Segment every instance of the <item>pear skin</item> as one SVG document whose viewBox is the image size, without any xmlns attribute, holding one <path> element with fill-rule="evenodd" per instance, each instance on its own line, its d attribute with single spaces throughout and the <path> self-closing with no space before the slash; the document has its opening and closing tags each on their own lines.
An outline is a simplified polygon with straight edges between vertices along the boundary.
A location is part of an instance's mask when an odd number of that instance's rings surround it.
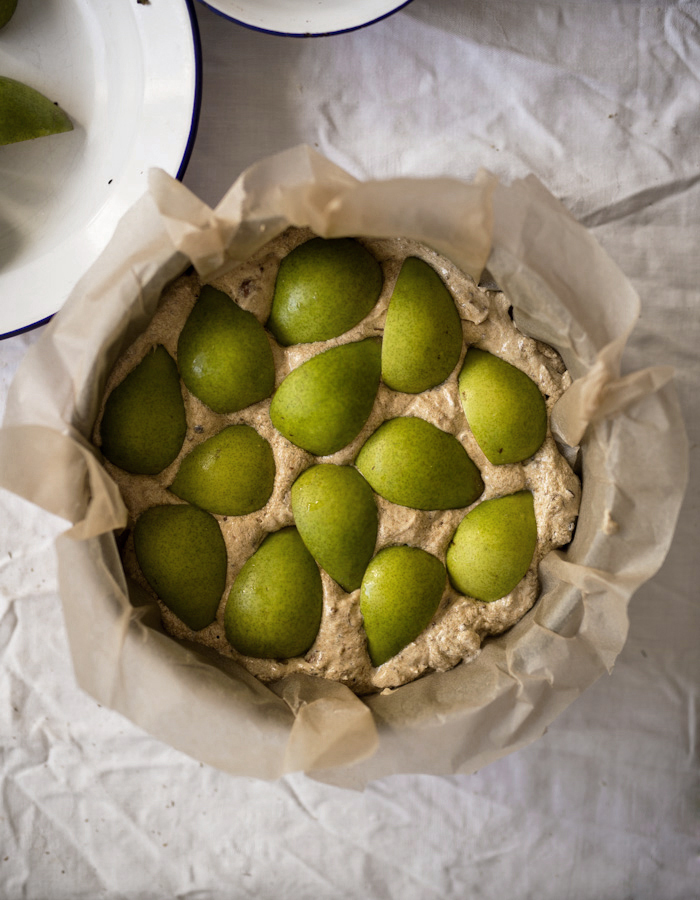
<svg viewBox="0 0 700 900">
<path fill-rule="evenodd" d="M 225 588 L 227 565 L 226 547 L 217 521 L 207 512 L 185 504 L 149 507 L 137 520 L 134 530 L 134 544 L 137 561 L 146 580 L 165 605 L 183 622 L 194 631 L 200 630 L 213 623 Z"/>
<path fill-rule="evenodd" d="M 404 546 L 395 546 L 382 549 L 370 563 L 362 581 L 360 606 L 368 643 L 368 650 L 373 667 L 379 666 L 393 657 L 424 631 L 436 612 L 446 584 L 446 567 L 434 556 L 419 548 Z"/>
<path fill-rule="evenodd" d="M 311 358 L 295 369 L 283 380 L 273 397 L 270 409 L 270 419 L 279 432 L 293 444 L 317 456 L 330 455 L 345 447 L 358 435 L 371 413 L 379 386 L 381 352 L 379 343 L 372 338 L 336 346 Z"/>
<path fill-rule="evenodd" d="M 382 380 L 393 390 L 416 394 L 432 388 L 445 381 L 458 363 L 462 348 L 463 336 L 461 320 L 452 296 L 437 273 L 428 263 L 416 257 L 409 257 L 404 261 L 393 291 L 387 313 L 382 342 Z"/>
<path fill-rule="evenodd" d="M 364 444 L 355 461 L 355 465 L 378 494 L 393 503 L 420 510 L 452 509 L 470 505 L 482 494 L 484 486 L 479 471 L 460 442 L 452 435 L 417 417 L 397 417 L 383 423 Z"/>
<path fill-rule="evenodd" d="M 496 465 L 520 462 L 535 454 L 545 440 L 547 429 L 547 414 L 545 401 L 537 385 L 520 369 L 490 353 L 471 346 L 467 352 L 459 377 L 459 395 L 467 420 L 475 439 L 489 462 Z"/>
<path fill-rule="evenodd" d="M 327 340 L 338 337 L 359 323 L 374 307 L 380 295 L 383 283 L 381 266 L 371 253 L 355 240 L 350 238 L 328 239 L 317 237 L 297 246 L 281 262 L 276 281 L 271 310 L 267 325 L 281 346 Z"/>
<path fill-rule="evenodd" d="M 319 464 L 308 469 L 297 478 L 291 489 L 291 504 L 296 525 L 305 544 L 320 566 L 349 593 L 360 587 L 364 572 L 374 552 L 378 527 L 378 511 L 372 490 L 360 473 L 354 467 L 329 464 Z"/>
<path fill-rule="evenodd" d="M 207 285 L 203 288 L 180 334 L 177 352 L 179 369 L 184 383 L 191 392 L 216 413 L 226 414 L 238 411 L 270 396 L 274 388 L 275 370 L 271 347 L 263 327 L 253 314 L 240 308 L 228 295 Z"/>
<path fill-rule="evenodd" d="M 0 76 L 0 145 L 4 145 L 72 131 L 74 126 L 69 116 L 58 106 L 38 91 L 25 84 L 4 76 Z"/>
<path fill-rule="evenodd" d="M 146 354 L 143 359 L 113 390 L 107 398 L 100 427 L 102 453 L 111 463 L 132 474 L 156 475 L 174 461 L 182 446 L 187 428 L 183 398 L 176 364 L 162 345 L 158 345 Z"/>
<path fill-rule="evenodd" d="M 513 590 L 526 574 L 532 561 L 537 541 L 537 529 L 532 492 L 521 491 L 515 494 L 484 501 L 469 512 L 458 526 L 447 551 L 446 562 L 450 579 L 454 587 L 462 594 L 487 603 L 505 596 Z"/>
<path fill-rule="evenodd" d="M 245 563 L 234 582 L 227 601 L 224 617 L 226 637 L 231 645 L 243 655 L 256 658 L 284 659 L 301 656 L 309 650 L 317 635 L 321 619 L 323 596 L 321 577 L 316 563 L 303 542 L 296 528 L 289 527 L 267 536 L 258 549 Z"/>
<path fill-rule="evenodd" d="M 18 0 L 0 0 L 0 29 L 4 27 L 9 22 L 16 10 Z"/>
<path fill-rule="evenodd" d="M 268 442 L 251 427 L 246 425 L 231 425 L 200 444 L 183 458 L 170 490 L 174 495 L 214 514 L 228 516 L 239 516 L 248 514 L 260 509 L 266 504 L 273 491 L 276 468 L 272 450 Z"/>
</svg>

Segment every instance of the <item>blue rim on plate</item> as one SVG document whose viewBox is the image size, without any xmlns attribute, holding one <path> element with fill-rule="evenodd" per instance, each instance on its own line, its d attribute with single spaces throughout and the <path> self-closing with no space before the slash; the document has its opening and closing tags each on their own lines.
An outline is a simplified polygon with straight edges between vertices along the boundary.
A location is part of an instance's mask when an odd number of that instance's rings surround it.
<svg viewBox="0 0 700 900">
<path fill-rule="evenodd" d="M 401 0 L 381 14 L 353 25 L 324 31 L 285 31 L 261 26 L 237 17 L 225 10 L 219 5 L 222 0 L 198 0 L 202 5 L 229 21 L 260 33 L 283 37 L 306 38 L 326 37 L 348 33 L 371 26 L 391 16 L 410 4 L 413 0 Z"/>
<path fill-rule="evenodd" d="M 0 303 L 10 297 L 16 308 L 4 319 L 10 327 L 3 328 L 3 316 L 0 308 L 0 340 L 22 334 L 46 324 L 64 303 L 75 284 L 103 250 L 123 213 L 146 190 L 145 174 L 150 165 L 163 165 L 175 178 L 182 179 L 189 163 L 199 124 L 202 90 L 202 51 L 194 0 L 181 0 L 180 15 L 167 20 L 176 22 L 174 35 L 166 35 L 161 42 L 159 29 L 149 24 L 163 14 L 157 9 L 152 20 L 144 18 L 155 8 L 149 3 L 137 6 L 143 17 L 138 24 L 136 18 L 125 24 L 125 33 L 130 27 L 137 30 L 136 38 L 142 39 L 149 58 L 132 57 L 132 63 L 143 77 L 155 67 L 171 66 L 174 49 L 167 45 L 169 36 L 175 39 L 175 53 L 178 46 L 186 51 L 189 63 L 181 69 L 187 74 L 177 85 L 174 108 L 168 110 L 168 125 L 173 138 L 170 151 L 153 161 L 148 158 L 149 144 L 143 144 L 142 136 L 135 126 L 130 143 L 123 144 L 121 156 L 115 155 L 113 162 L 115 183 L 110 196 L 104 195 L 104 202 L 95 211 L 86 206 L 82 211 L 85 223 L 78 219 L 71 229 L 66 229 L 65 257 L 69 257 L 77 245 L 82 248 L 72 272 L 64 272 L 59 288 L 54 290 L 48 272 L 63 244 L 55 239 L 44 257 L 39 251 L 26 262 L 0 270 Z M 37 84 L 38 75 L 23 61 L 22 42 L 30 29 L 24 27 L 33 10 L 30 0 L 19 11 L 26 17 L 23 23 L 19 14 L 3 31 L 3 41 L 0 45 L 0 58 L 9 65 L 8 75 L 31 84 L 41 90 L 44 84 L 50 83 L 50 65 Z M 105 124 L 108 131 L 113 123 L 98 104 L 89 99 L 82 106 L 78 102 L 78 114 L 72 116 L 82 134 L 74 136 L 83 162 L 85 156 L 85 121 L 99 121 L 90 139 L 95 140 L 95 133 L 104 138 Z M 27 303 L 30 309 L 24 322 L 16 321 L 24 314 L 15 311 L 26 299 L 18 289 L 18 283 L 32 283 L 34 275 L 50 285 L 43 309 Z M 78 30 L 83 23 L 80 17 L 91 15 L 91 0 L 76 0 L 72 3 L 57 9 L 56 15 L 72 16 L 71 24 Z M 46 141 L 59 141 L 72 135 L 60 135 L 55 138 L 43 138 L 39 141 L 7 147 L 3 161 L 18 160 L 18 153 L 37 154 L 35 149 L 15 150 Z M 103 47 L 85 47 L 87 58 L 92 53 L 96 64 L 104 67 L 103 76 L 110 65 L 121 71 L 121 60 L 108 60 Z M 147 100 L 148 81 L 143 80 L 144 96 L 132 93 L 133 103 L 154 103 L 154 94 Z M 37 222 L 45 211 L 40 204 L 32 211 Z M 80 245 L 81 228 L 94 229 Z M 19 172 L 17 182 L 27 181 L 27 172 Z M 84 192 L 89 196 L 95 185 L 89 181 Z M 54 52 L 65 54 L 74 48 L 63 47 Z M 84 34 L 90 34 L 90 23 L 94 27 L 94 20 L 85 25 Z M 56 142 L 50 152 L 65 149 Z M 66 102 L 66 110 L 73 115 L 74 108 Z M 183 109 L 180 105 L 182 95 L 188 100 Z M 179 143 L 180 149 L 177 156 L 171 152 Z M 0 199 L 12 199 L 11 191 Z M 26 230 L 33 234 L 30 223 Z M 167 166 L 160 162 L 167 157 Z M 151 59 L 151 54 L 159 58 L 155 61 Z M 114 139 L 110 133 L 105 139 Z M 58 65 L 55 58 L 51 64 Z M 79 137 L 83 144 L 77 144 Z"/>
</svg>

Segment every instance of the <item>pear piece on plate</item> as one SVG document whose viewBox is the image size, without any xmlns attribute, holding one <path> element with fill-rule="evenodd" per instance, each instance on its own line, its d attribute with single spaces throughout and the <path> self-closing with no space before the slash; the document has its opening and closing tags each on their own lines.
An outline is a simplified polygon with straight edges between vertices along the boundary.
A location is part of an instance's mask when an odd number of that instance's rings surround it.
<svg viewBox="0 0 700 900">
<path fill-rule="evenodd" d="M 72 131 L 74 126 L 68 115 L 57 105 L 38 91 L 28 85 L 4 76 L 0 76 L 0 146 L 61 133 Z"/>
<path fill-rule="evenodd" d="M 494 601 L 509 594 L 527 573 L 533 557 L 537 540 L 537 531 L 533 495 L 528 490 L 485 501 L 470 511 L 460 523 L 450 543 L 446 557 L 447 569 L 453 586 L 463 594 L 485 602 Z"/>
<path fill-rule="evenodd" d="M 488 460 L 495 465 L 520 462 L 535 454 L 545 440 L 547 429 L 547 413 L 544 399 L 539 389 L 529 376 L 508 362 L 486 351 L 471 347 L 467 352 L 459 377 L 459 394 L 468 423 L 479 446 Z"/>
<path fill-rule="evenodd" d="M 146 580 L 165 605 L 183 622 L 194 631 L 201 630 L 213 622 L 225 588 L 227 565 L 227 555 L 224 540 L 216 519 L 208 513 L 195 507 L 180 504 L 150 507 L 140 516 L 134 528 L 134 545 L 137 561 Z"/>
<path fill-rule="evenodd" d="M 383 276 L 380 264 L 368 250 L 352 238 L 327 239 L 318 237 L 307 241 L 293 249 L 281 262 L 276 281 L 268 327 L 281 345 L 322 341 L 338 337 L 360 322 L 371 310 L 378 300 L 383 284 Z"/>
<path fill-rule="evenodd" d="M 226 637 L 231 645 L 243 655 L 258 658 L 285 659 L 300 656 L 307 652 L 315 640 L 321 621 L 323 591 L 320 573 L 316 563 L 294 527 L 287 527 L 266 537 L 258 549 L 245 563 L 235 580 L 228 598 L 224 616 Z"/>
<path fill-rule="evenodd" d="M 16 9 L 18 0 L 0 0 L 0 28 L 3 28 L 11 19 Z"/>
<path fill-rule="evenodd" d="M 102 454 L 112 463 L 130 474 L 156 475 L 174 461 L 182 446 L 187 429 L 184 404 L 177 367 L 173 359 L 162 345 L 157 345 L 145 355 L 143 359 L 112 391 L 106 401 L 100 428 Z"/>
<path fill-rule="evenodd" d="M 433 617 L 438 607 L 446 582 L 446 571 L 439 559 L 422 549 L 408 546 L 393 546 L 381 550 L 369 564 L 362 581 L 360 606 L 367 638 L 370 658 L 374 667 L 384 664 L 422 633 Z"/>
</svg>

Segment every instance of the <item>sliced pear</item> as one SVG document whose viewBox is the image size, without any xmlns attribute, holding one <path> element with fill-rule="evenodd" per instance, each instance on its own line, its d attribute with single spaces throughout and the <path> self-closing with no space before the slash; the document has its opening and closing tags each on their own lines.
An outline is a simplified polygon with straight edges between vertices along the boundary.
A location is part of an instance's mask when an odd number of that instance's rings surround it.
<svg viewBox="0 0 700 900">
<path fill-rule="evenodd" d="M 231 645 L 243 655 L 258 658 L 285 659 L 300 656 L 307 652 L 315 640 L 321 621 L 323 592 L 321 578 L 317 565 L 295 528 L 289 527 L 267 536 L 253 556 L 246 562 L 235 580 L 227 601 L 224 618 L 226 636 Z"/>
<path fill-rule="evenodd" d="M 274 388 L 275 370 L 271 347 L 263 327 L 253 314 L 242 309 L 225 293 L 207 285 L 202 290 L 181 332 L 178 343 L 178 364 L 184 383 L 191 392 L 216 413 L 225 414 L 240 410 L 270 396 Z"/>
<path fill-rule="evenodd" d="M 16 9 L 18 0 L 0 0 L 0 28 L 4 27 L 11 19 Z"/>
<path fill-rule="evenodd" d="M 535 454 L 545 440 L 547 429 L 547 413 L 544 399 L 537 385 L 521 370 L 491 353 L 472 347 L 467 352 L 459 378 L 459 394 L 466 417 L 475 439 L 489 462 L 496 465 L 520 462 Z"/>
<path fill-rule="evenodd" d="M 420 393 L 444 382 L 458 363 L 461 352 L 463 337 L 461 321 L 452 296 L 437 273 L 428 263 L 416 257 L 409 257 L 404 261 L 393 291 L 387 313 L 382 345 L 382 378 L 386 385 L 395 390 L 410 393 Z"/>
<path fill-rule="evenodd" d="M 236 516 L 245 515 L 260 509 L 266 504 L 272 493 L 276 470 L 273 452 L 268 442 L 251 427 L 246 425 L 232 425 L 200 444 L 183 459 L 170 489 L 176 496 L 214 514 Z"/>
<path fill-rule="evenodd" d="M 533 495 L 527 490 L 515 494 L 485 501 L 469 512 L 458 526 L 447 551 L 446 562 L 450 579 L 455 588 L 463 594 L 485 602 L 495 601 L 511 592 L 526 574 L 532 561 L 537 541 L 537 531 Z"/>
<path fill-rule="evenodd" d="M 379 385 L 381 352 L 379 344 L 375 339 L 370 339 L 337 346 L 313 357 L 291 372 L 283 381 L 273 397 L 270 409 L 270 417 L 273 424 L 290 442 L 317 456 L 325 456 L 336 452 L 346 446 L 358 435 L 371 413 Z"/>
<path fill-rule="evenodd" d="M 316 237 L 298 246 L 281 261 L 276 281 L 268 327 L 281 345 L 329 340 L 338 337 L 360 322 L 371 310 L 377 302 L 383 283 L 381 266 L 371 253 L 355 240 L 348 238 L 327 239 Z"/>
<path fill-rule="evenodd" d="M 372 490 L 360 473 L 352 467 L 329 464 L 319 464 L 306 470 L 293 484 L 291 492 L 291 504 L 296 525 L 304 542 L 320 566 L 349 593 L 360 587 L 364 572 L 374 552 L 378 527 L 378 513 Z"/>
<path fill-rule="evenodd" d="M 424 510 L 460 508 L 471 504 L 482 494 L 484 486 L 479 471 L 460 442 L 453 436 L 422 419 L 413 417 L 399 417 L 384 422 L 365 442 L 354 463 L 375 491 L 386 500 L 404 506 Z"/>
<path fill-rule="evenodd" d="M 140 516 L 134 528 L 134 545 L 137 561 L 146 580 L 165 605 L 183 622 L 194 631 L 200 630 L 213 622 L 225 588 L 227 565 L 226 547 L 217 521 L 207 512 L 184 504 L 151 507 Z"/>
<path fill-rule="evenodd" d="M 20 82 L 5 76 L 0 76 L 0 146 L 73 130 L 73 123 L 67 114 L 54 103 L 38 91 Z"/>
<path fill-rule="evenodd" d="M 424 631 L 436 612 L 446 583 L 446 569 L 436 557 L 419 548 L 404 546 L 396 546 L 382 549 L 370 563 L 362 581 L 360 606 L 367 638 L 369 655 L 374 667 L 379 666 L 393 657 Z"/>
<path fill-rule="evenodd" d="M 176 364 L 162 345 L 156 345 L 143 359 L 113 390 L 107 398 L 100 428 L 102 453 L 110 462 L 129 473 L 153 475 L 159 473 L 177 457 L 183 443 L 187 428 L 183 398 Z"/>
</svg>

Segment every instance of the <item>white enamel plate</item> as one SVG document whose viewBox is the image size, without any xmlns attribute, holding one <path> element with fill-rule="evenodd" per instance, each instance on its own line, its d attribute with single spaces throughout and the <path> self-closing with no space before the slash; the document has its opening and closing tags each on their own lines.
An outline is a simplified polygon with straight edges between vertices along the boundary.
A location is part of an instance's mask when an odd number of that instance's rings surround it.
<svg viewBox="0 0 700 900">
<path fill-rule="evenodd" d="M 386 17 L 407 5 L 410 0 L 201 0 L 207 6 L 233 21 L 257 30 L 276 34 L 301 37 L 334 34 L 363 27 Z"/>
<path fill-rule="evenodd" d="M 0 73 L 28 84 L 58 103 L 72 119 L 75 131 L 0 147 L 0 336 L 4 337 L 46 320 L 62 306 L 75 284 L 106 246 L 121 216 L 145 192 L 148 168 L 156 166 L 177 177 L 184 173 L 196 131 L 200 96 L 200 53 L 197 26 L 191 0 L 20 0 L 16 14 L 0 32 Z"/>
</svg>

